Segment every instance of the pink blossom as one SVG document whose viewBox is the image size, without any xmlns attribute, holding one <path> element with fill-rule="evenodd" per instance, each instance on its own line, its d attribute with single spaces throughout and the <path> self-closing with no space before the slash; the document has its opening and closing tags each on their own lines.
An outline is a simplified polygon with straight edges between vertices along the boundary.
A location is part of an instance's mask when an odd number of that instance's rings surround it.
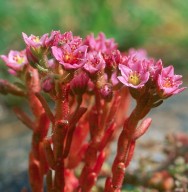
<svg viewBox="0 0 188 192">
<path fill-rule="evenodd" d="M 185 87 L 179 88 L 179 87 L 182 83 L 182 76 L 180 75 L 175 75 L 174 72 L 174 68 L 173 66 L 169 66 L 167 67 L 162 69 L 161 74 L 158 75 L 157 83 L 158 87 L 159 94 L 164 98 L 169 97 L 169 96 L 177 94 L 181 92 L 185 89 Z"/>
<path fill-rule="evenodd" d="M 84 66 L 84 69 L 91 74 L 94 74 L 101 70 L 105 67 L 105 62 L 100 52 L 96 52 L 95 51 L 87 53 L 87 60 Z"/>
<path fill-rule="evenodd" d="M 150 79 L 151 77 L 152 81 L 156 81 L 158 76 L 158 74 L 160 74 L 163 67 L 162 62 L 163 61 L 159 60 L 156 62 L 152 59 L 148 60 L 144 60 L 143 62 L 150 74 Z"/>
<path fill-rule="evenodd" d="M 60 33 L 60 31 L 52 31 L 50 35 L 45 41 L 45 43 L 46 47 L 50 47 L 56 44 L 53 42 L 56 42 L 56 40 Z"/>
<path fill-rule="evenodd" d="M 148 65 L 152 64 L 147 62 L 150 61 L 145 50 L 139 49 L 141 50 L 130 49 L 128 53 L 128 55 L 123 55 L 121 60 L 123 64 L 126 64 L 124 65 L 131 67 L 129 66 L 135 65 L 136 62 L 142 62 L 143 67 L 147 70 L 148 70 Z"/>
<path fill-rule="evenodd" d="M 59 61 L 59 63 L 63 65 L 64 68 L 68 70 L 73 69 L 77 69 L 83 66 L 85 62 L 85 59 L 87 50 L 87 46 L 83 45 L 74 50 L 72 50 L 70 45 L 66 44 L 61 48 L 59 48 L 55 46 L 52 47 L 52 53 L 57 61 Z"/>
<path fill-rule="evenodd" d="M 119 64 L 119 69 L 121 73 L 122 76 L 119 76 L 117 77 L 121 83 L 122 82 L 125 85 L 129 87 L 138 88 L 139 88 L 143 87 L 148 80 L 149 78 L 149 72 L 145 70 L 143 66 L 141 61 L 138 61 L 134 63 L 134 65 L 127 66 L 125 65 Z"/>
<path fill-rule="evenodd" d="M 103 57 L 106 63 L 106 68 L 110 70 L 113 69 L 115 69 L 118 65 L 118 64 L 122 62 L 122 56 L 119 50 L 112 50 L 114 51 L 107 52 L 103 54 Z"/>
<path fill-rule="evenodd" d="M 26 52 L 25 50 L 19 51 L 17 51 L 11 50 L 8 55 L 9 56 L 3 55 L 0 56 L 2 59 L 11 70 L 10 70 L 12 75 L 13 74 L 18 71 L 21 71 L 23 68 L 28 62 L 26 56 Z"/>
<path fill-rule="evenodd" d="M 128 55 L 129 56 L 134 56 L 132 57 L 136 56 L 137 59 L 142 59 L 140 60 L 144 59 L 147 59 L 148 57 L 146 50 L 142 49 L 134 50 L 136 49 L 131 48 L 130 50 L 129 48 Z"/>
<path fill-rule="evenodd" d="M 96 38 L 95 39 L 93 34 L 87 36 L 85 40 L 85 44 L 89 46 L 89 50 L 94 51 L 99 51 L 103 53 L 114 50 L 115 49 L 117 49 L 117 45 L 114 41 L 114 39 L 107 39 L 104 33 L 99 33 L 98 37 Z"/>
<path fill-rule="evenodd" d="M 48 36 L 48 34 L 44 34 L 41 38 L 39 36 L 35 36 L 31 34 L 29 37 L 24 33 L 22 33 L 23 38 L 25 42 L 28 47 L 36 48 L 45 47 L 45 41 L 47 40 Z"/>
<path fill-rule="evenodd" d="M 152 58 L 148 58 L 147 53 L 146 51 L 141 49 L 137 51 L 133 49 L 132 48 L 129 52 L 129 55 L 127 56 L 122 57 L 122 63 L 130 67 L 135 65 L 135 63 L 140 62 L 144 70 L 149 72 L 149 75 L 152 81 L 156 81 L 157 78 L 159 73 L 161 72 L 163 65 L 161 60 L 158 60 L 157 62 L 153 59 Z"/>
<path fill-rule="evenodd" d="M 60 31 L 53 31 L 51 35 L 50 39 L 53 39 L 52 45 L 55 46 L 59 47 L 63 47 L 64 45 L 69 44 L 69 47 L 70 45 L 72 49 L 76 49 L 80 46 L 82 45 L 82 40 L 81 38 L 77 36 L 73 36 L 72 32 L 66 32 L 63 34 L 60 33 Z"/>
<path fill-rule="evenodd" d="M 74 39 L 72 32 L 70 31 L 71 32 L 66 32 L 63 34 L 60 33 L 57 35 L 56 36 L 54 43 L 55 46 L 60 46 L 70 42 Z"/>
</svg>

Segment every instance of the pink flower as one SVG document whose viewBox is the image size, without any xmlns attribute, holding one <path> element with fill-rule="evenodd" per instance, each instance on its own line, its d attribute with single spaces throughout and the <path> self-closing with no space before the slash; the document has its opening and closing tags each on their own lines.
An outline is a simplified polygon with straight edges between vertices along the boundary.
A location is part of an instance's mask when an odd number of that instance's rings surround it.
<svg viewBox="0 0 188 192">
<path fill-rule="evenodd" d="M 163 67 L 162 62 L 163 61 L 159 60 L 156 62 L 150 62 L 152 63 L 148 66 L 148 70 L 150 73 L 151 78 L 155 81 L 157 78 L 159 73 L 160 75 L 161 72 Z"/>
<path fill-rule="evenodd" d="M 105 67 L 105 62 L 100 52 L 96 52 L 95 51 L 87 53 L 87 60 L 84 66 L 84 69 L 91 74 L 94 74 L 101 70 Z"/>
<path fill-rule="evenodd" d="M 98 37 L 95 39 L 93 34 L 87 36 L 85 40 L 85 44 L 89 46 L 89 50 L 94 51 L 99 51 L 103 53 L 114 50 L 115 49 L 117 49 L 117 45 L 114 41 L 114 39 L 106 39 L 106 37 L 104 33 L 99 33 Z"/>
<path fill-rule="evenodd" d="M 177 94 L 181 92 L 185 89 L 185 87 L 179 88 L 179 87 L 182 83 L 182 76 L 180 75 L 175 75 L 174 72 L 174 68 L 173 66 L 169 66 L 167 67 L 162 69 L 161 74 L 158 75 L 157 83 L 159 94 L 164 98 L 169 97 L 169 96 Z"/>
<path fill-rule="evenodd" d="M 118 64 L 122 62 L 122 56 L 119 50 L 114 50 L 103 54 L 104 59 L 106 63 L 106 68 L 110 70 L 115 69 L 117 69 L 115 68 L 119 65 Z"/>
<path fill-rule="evenodd" d="M 121 62 L 127 66 L 130 66 L 135 64 L 137 62 L 142 62 L 143 67 L 147 70 L 148 70 L 148 63 L 150 66 L 150 60 L 148 59 L 146 51 L 142 49 L 138 50 L 132 49 L 130 49 L 128 53 L 128 55 L 122 55 L 121 61 L 123 61 Z M 149 60 L 149 64 L 148 62 Z"/>
<path fill-rule="evenodd" d="M 50 47 L 55 45 L 54 41 L 55 43 L 57 38 L 60 34 L 60 31 L 52 31 L 49 37 L 47 39 L 46 37 L 45 43 L 46 47 Z"/>
<path fill-rule="evenodd" d="M 87 46 L 83 45 L 74 50 L 75 49 L 71 49 L 71 46 L 67 44 L 66 44 L 61 48 L 59 48 L 55 46 L 52 47 L 52 53 L 57 61 L 59 61 L 59 63 L 63 65 L 64 68 L 68 70 L 81 68 L 84 65 L 85 61 L 86 54 L 87 50 Z"/>
<path fill-rule="evenodd" d="M 156 63 L 154 60 L 155 59 L 144 59 L 143 61 L 142 59 L 142 64 L 146 71 L 148 71 L 150 73 L 150 77 L 152 81 L 156 81 L 159 74 L 160 74 L 163 67 L 162 61 L 160 60 L 159 59 Z"/>
<path fill-rule="evenodd" d="M 26 52 L 25 50 L 21 51 L 17 51 L 11 50 L 8 55 L 9 56 L 3 55 L 0 56 L 2 59 L 11 70 L 8 70 L 12 73 L 10 74 L 15 74 L 15 72 L 20 71 L 22 70 L 24 66 L 28 63 L 26 56 Z"/>
<path fill-rule="evenodd" d="M 70 45 L 72 49 L 77 49 L 78 47 L 82 45 L 82 40 L 81 38 L 77 36 L 73 36 L 72 32 L 66 32 L 63 34 L 60 33 L 60 31 L 53 31 L 50 38 L 48 39 L 53 39 L 52 45 L 55 46 L 59 47 L 63 47 L 64 45 L 68 44 Z"/>
<path fill-rule="evenodd" d="M 129 48 L 128 55 L 129 56 L 134 56 L 132 57 L 136 56 L 137 59 L 142 59 L 140 60 L 144 59 L 147 59 L 148 57 L 146 50 L 142 49 L 134 50 L 136 49 L 131 48 L 130 50 Z"/>
<path fill-rule="evenodd" d="M 143 87 L 148 80 L 149 78 L 149 72 L 145 70 L 143 66 L 141 61 L 136 61 L 138 62 L 134 62 L 134 65 L 127 66 L 120 64 L 119 65 L 119 69 L 121 73 L 122 76 L 119 76 L 117 77 L 121 83 L 122 82 L 125 85 L 129 87 L 138 88 L 139 88 Z"/>
<path fill-rule="evenodd" d="M 37 48 L 45 47 L 45 42 L 48 37 L 48 34 L 44 34 L 41 38 L 39 36 L 35 36 L 31 34 L 29 37 L 24 33 L 22 33 L 23 38 L 25 42 L 28 47 Z"/>
</svg>

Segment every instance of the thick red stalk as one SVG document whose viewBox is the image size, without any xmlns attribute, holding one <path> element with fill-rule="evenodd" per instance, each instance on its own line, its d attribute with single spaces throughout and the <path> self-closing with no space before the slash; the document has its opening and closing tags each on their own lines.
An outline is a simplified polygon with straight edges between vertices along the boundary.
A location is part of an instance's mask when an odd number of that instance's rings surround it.
<svg viewBox="0 0 188 192">
<path fill-rule="evenodd" d="M 125 171 L 125 170 L 132 158 L 134 151 L 135 143 L 135 139 L 136 139 L 145 133 L 145 132 L 148 128 L 151 122 L 151 119 L 146 120 L 142 122 L 140 126 L 137 128 L 138 123 L 141 118 L 143 118 L 151 108 L 152 103 L 149 97 L 145 95 L 139 99 L 135 108 L 127 120 L 125 121 L 123 129 L 119 137 L 118 141 L 117 152 L 112 168 L 112 179 L 108 181 L 105 188 L 105 192 L 107 192 L 111 191 L 116 192 L 121 191 L 122 184 L 124 179 Z"/>
<path fill-rule="evenodd" d="M 40 92 L 40 84 L 39 75 L 37 70 L 32 68 L 28 66 L 26 76 L 27 93 L 28 97 L 29 104 L 33 114 L 34 115 L 36 119 L 44 112 L 44 110 L 40 102 L 36 96 L 35 94 L 39 92 Z"/>
<path fill-rule="evenodd" d="M 89 192 L 93 186 L 96 182 L 97 178 L 97 176 L 95 172 L 90 172 L 87 178 L 87 184 L 84 185 L 82 189 L 82 192 Z"/>
<path fill-rule="evenodd" d="M 64 158 L 68 158 L 67 157 L 69 153 L 72 141 L 73 136 L 76 126 L 76 124 L 78 121 L 86 111 L 88 109 L 84 108 L 78 108 L 72 116 L 72 118 L 70 118 L 69 122 L 70 124 L 69 129 L 67 135 L 65 146 L 64 151 Z"/>
<path fill-rule="evenodd" d="M 43 144 L 44 146 L 43 142 L 40 142 L 39 145 L 39 150 L 40 158 L 39 156 L 40 168 L 40 173 L 42 177 L 47 174 L 47 173 L 49 169 L 48 161 L 47 161 L 44 150 L 44 148 Z"/>
<path fill-rule="evenodd" d="M 98 156 L 96 163 L 93 169 L 94 173 L 96 173 L 97 176 L 100 172 L 102 166 L 105 160 L 106 156 L 105 152 L 103 151 L 102 150 Z"/>
<path fill-rule="evenodd" d="M 65 138 L 68 130 L 68 126 L 67 122 L 66 122 L 62 120 L 62 121 L 57 122 L 56 126 L 55 124 L 55 128 L 53 136 L 54 151 L 55 163 L 55 171 L 54 186 L 54 190 L 57 192 L 62 192 L 64 189 L 65 184 L 64 173 L 64 160 L 63 156 L 64 144 Z"/>
<path fill-rule="evenodd" d="M 32 191 L 35 192 L 43 192 L 43 180 L 40 173 L 40 165 L 39 161 L 35 159 L 35 158 L 31 151 L 29 157 L 29 179 Z"/>
<path fill-rule="evenodd" d="M 85 145 L 84 143 L 81 147 L 79 146 L 78 145 L 79 150 L 77 152 L 76 150 L 74 154 L 72 150 L 71 152 L 73 153 L 70 153 L 68 158 L 67 167 L 70 169 L 75 169 L 84 157 L 85 155 L 85 153 L 88 147 L 88 146 L 87 142 Z"/>
<path fill-rule="evenodd" d="M 0 79 L 0 93 L 7 95 L 5 94 L 11 94 L 17 96 L 26 97 L 27 95 L 25 91 L 15 85 L 11 83 L 6 80 Z"/>
<path fill-rule="evenodd" d="M 47 160 L 50 167 L 50 168 L 55 170 L 55 160 L 53 151 L 51 147 L 51 141 L 47 140 L 49 139 L 44 139 L 43 142 L 44 150 L 46 157 Z"/>
<path fill-rule="evenodd" d="M 43 107 L 38 99 L 35 94 L 39 92 L 40 90 L 40 84 L 38 71 L 29 66 L 27 67 L 26 78 L 27 92 L 29 104 L 33 114 L 35 118 L 35 125 L 33 130 L 32 141 L 32 146 L 30 154 L 29 163 L 29 177 L 31 185 L 32 191 L 35 192 L 42 192 L 43 190 L 43 179 L 44 173 L 45 171 L 43 166 L 43 169 L 41 165 L 42 161 L 42 158 L 40 158 L 40 147 L 40 142 L 42 142 L 43 138 L 46 137 L 49 127 L 50 122 L 46 115 Z"/>
<path fill-rule="evenodd" d="M 91 140 L 85 154 L 85 165 L 82 171 L 80 178 L 80 185 L 83 192 L 88 192 L 84 190 L 86 189 L 85 185 L 87 185 L 87 178 L 89 181 L 89 175 L 91 175 L 95 173 L 97 178 L 103 163 L 104 159 L 103 158 L 103 162 L 100 157 L 101 153 L 98 153 L 101 151 L 105 148 L 111 139 L 115 128 L 116 127 L 114 123 L 116 113 L 120 99 L 117 94 L 112 104 L 103 102 L 103 100 L 99 101 L 99 96 L 96 92 L 96 105 L 92 108 L 90 113 L 89 114 L 89 122 L 90 128 Z M 87 186 L 87 191 L 91 190 L 92 186 L 90 186 L 90 190 Z M 93 170 L 96 169 L 96 172 Z M 95 184 L 94 182 L 93 185 Z"/>
<path fill-rule="evenodd" d="M 107 144 L 108 143 L 109 143 L 111 139 L 114 132 L 115 128 L 116 127 L 114 123 L 110 124 L 109 128 L 106 129 L 108 130 L 106 130 L 104 135 L 99 146 L 99 151 L 102 151 Z"/>
<path fill-rule="evenodd" d="M 135 140 L 132 140 L 132 142 L 130 142 L 128 150 L 128 153 L 126 158 L 125 167 L 129 167 L 128 166 L 133 156 L 134 152 L 135 144 Z"/>
<path fill-rule="evenodd" d="M 54 149 L 53 147 L 55 162 L 55 171 L 54 186 L 54 190 L 57 192 L 62 192 L 64 189 L 65 185 L 64 170 L 65 170 L 64 165 L 64 158 L 63 156 L 64 152 L 64 148 L 65 140 L 69 127 L 69 123 L 68 119 L 69 113 L 69 106 L 68 97 L 69 87 L 67 86 L 61 85 L 59 82 L 57 85 L 57 95 L 56 108 L 55 121 L 55 125 L 53 128 L 54 133 L 52 137 L 53 145 Z"/>
<path fill-rule="evenodd" d="M 52 170 L 49 169 L 47 173 L 46 178 L 47 192 L 54 192 L 54 186 L 52 176 Z"/>
<path fill-rule="evenodd" d="M 45 113 L 43 113 L 38 120 L 38 124 L 33 132 L 32 141 L 32 146 L 30 154 L 29 163 L 29 175 L 31 186 L 33 192 L 38 192 L 43 191 L 43 177 L 46 172 L 47 172 L 48 168 L 47 162 L 45 157 L 43 157 L 44 153 L 42 145 L 42 140 L 43 142 L 44 137 L 46 137 L 49 126 L 49 119 L 47 118 Z"/>
</svg>

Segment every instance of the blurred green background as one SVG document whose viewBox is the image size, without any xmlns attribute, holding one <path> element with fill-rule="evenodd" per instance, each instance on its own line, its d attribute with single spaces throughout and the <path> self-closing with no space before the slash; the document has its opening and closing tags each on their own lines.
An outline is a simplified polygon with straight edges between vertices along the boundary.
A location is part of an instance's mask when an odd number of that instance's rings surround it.
<svg viewBox="0 0 188 192">
<path fill-rule="evenodd" d="M 98 32 L 103 31 L 107 37 L 113 37 L 119 44 L 119 48 L 122 50 L 126 50 L 131 47 L 140 48 L 145 48 L 149 53 L 149 55 L 158 58 L 162 58 L 166 65 L 173 64 L 178 72 L 185 73 L 188 71 L 188 0 L 178 0 L 154 0 L 150 1 L 146 0 L 50 0 L 7 0 L 0 0 L 0 54 L 7 54 L 10 49 L 14 49 L 21 50 L 24 46 L 21 33 L 40 35 L 51 32 L 51 30 L 61 30 L 62 32 L 71 30 L 76 35 L 84 37 L 89 33 L 94 32 L 96 36 Z M 1 78 L 7 75 L 2 61 L 0 61 L 1 64 L 0 73 Z"/>
</svg>

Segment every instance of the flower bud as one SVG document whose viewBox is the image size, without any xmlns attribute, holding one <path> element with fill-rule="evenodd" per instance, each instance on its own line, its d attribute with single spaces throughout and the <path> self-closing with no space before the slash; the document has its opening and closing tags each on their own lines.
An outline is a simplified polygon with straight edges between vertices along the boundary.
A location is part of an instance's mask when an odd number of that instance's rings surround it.
<svg viewBox="0 0 188 192">
<path fill-rule="evenodd" d="M 86 91 L 89 79 L 89 78 L 85 73 L 81 73 L 77 75 L 72 79 L 72 81 L 70 83 L 70 87 L 72 91 L 76 94 L 82 94 Z"/>
<path fill-rule="evenodd" d="M 36 68 L 36 63 L 38 63 L 39 62 L 37 58 L 34 56 L 29 47 L 27 47 L 26 50 L 26 56 L 29 63 L 32 67 Z"/>
<path fill-rule="evenodd" d="M 112 98 L 113 94 L 112 89 L 112 85 L 110 84 L 105 84 L 105 85 L 101 87 L 100 92 L 100 93 L 102 97 L 103 98 L 108 101 L 110 101 Z"/>
<path fill-rule="evenodd" d="M 49 76 L 48 76 L 44 79 L 43 80 L 41 83 L 41 87 L 44 92 L 50 92 L 53 88 L 54 90 L 55 84 L 53 77 Z"/>
</svg>

